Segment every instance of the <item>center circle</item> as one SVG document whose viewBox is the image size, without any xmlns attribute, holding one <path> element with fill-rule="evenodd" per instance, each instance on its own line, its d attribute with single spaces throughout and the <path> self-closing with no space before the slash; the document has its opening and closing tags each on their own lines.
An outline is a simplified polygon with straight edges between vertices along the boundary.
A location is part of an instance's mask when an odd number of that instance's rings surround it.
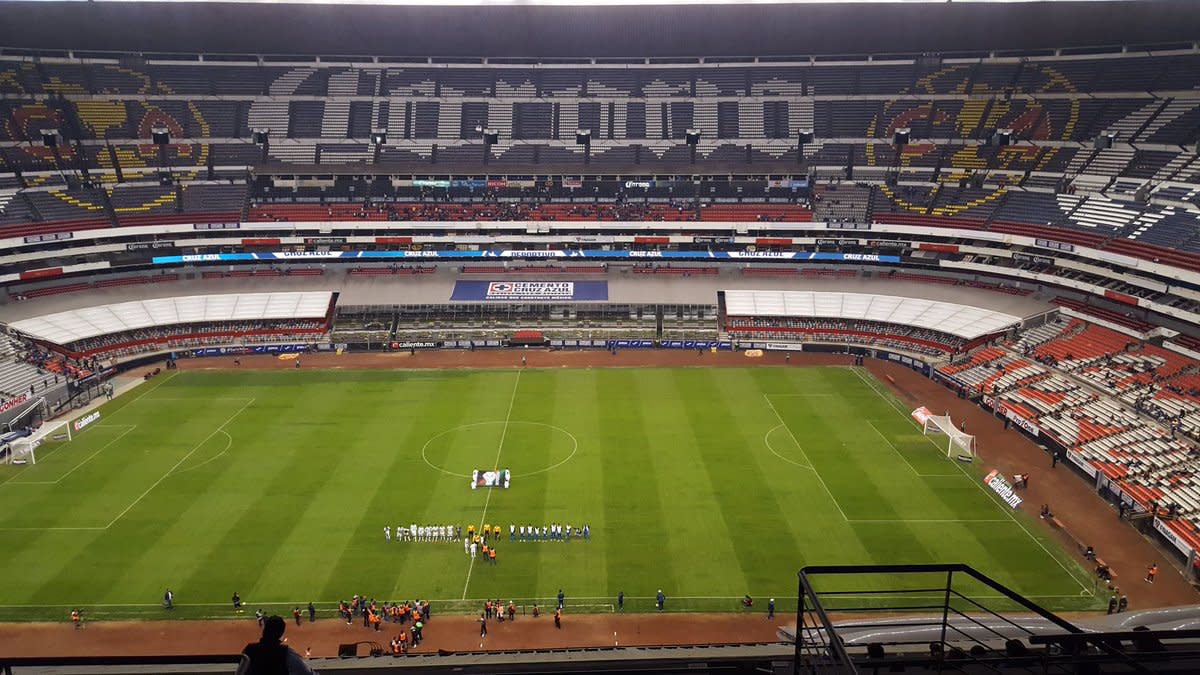
<svg viewBox="0 0 1200 675">
<path fill-rule="evenodd" d="M 470 469 L 488 470 L 517 467 L 512 473 L 512 477 L 525 477 L 550 471 L 570 461 L 578 451 L 578 441 L 575 436 L 561 427 L 541 422 L 511 421 L 487 421 L 464 424 L 447 429 L 429 438 L 421 448 L 421 457 L 428 466 L 448 475 L 471 479 Z M 449 465 L 468 468 L 468 473 L 450 469 Z M 522 470 L 524 466 L 534 465 L 534 470 Z M 498 457 L 500 466 L 494 466 Z"/>
</svg>

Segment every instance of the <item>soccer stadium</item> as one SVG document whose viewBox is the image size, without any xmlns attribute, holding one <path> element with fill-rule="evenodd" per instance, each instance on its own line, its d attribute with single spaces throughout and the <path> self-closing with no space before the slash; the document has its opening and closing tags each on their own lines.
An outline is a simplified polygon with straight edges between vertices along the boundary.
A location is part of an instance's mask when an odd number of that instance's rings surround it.
<svg viewBox="0 0 1200 675">
<path fill-rule="evenodd" d="M 0 569 L 0 673 L 753 672 L 780 673 L 1200 673 L 1200 9 L 1194 0 L 907 2 L 512 2 L 285 3 L 0 1 Z"/>
</svg>

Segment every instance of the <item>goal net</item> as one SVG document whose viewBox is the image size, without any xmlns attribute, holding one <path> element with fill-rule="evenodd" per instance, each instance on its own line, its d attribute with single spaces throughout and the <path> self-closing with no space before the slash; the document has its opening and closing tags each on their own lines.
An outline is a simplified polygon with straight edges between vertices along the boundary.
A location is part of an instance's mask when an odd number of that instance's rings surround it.
<svg viewBox="0 0 1200 675">
<path fill-rule="evenodd" d="M 46 436 L 41 429 L 36 428 L 45 415 L 47 403 L 44 397 L 35 400 L 15 417 L 4 423 L 0 431 L 0 463 L 21 464 L 37 462 L 34 452 Z"/>
<path fill-rule="evenodd" d="M 970 461 L 976 456 L 976 440 L 974 436 L 965 432 L 955 425 L 949 414 L 939 416 L 932 414 L 925 406 L 913 411 L 912 416 L 922 425 L 924 435 L 935 437 L 944 437 L 947 457 Z M 938 438 L 933 439 L 940 446 L 943 442 Z"/>
<path fill-rule="evenodd" d="M 37 464 L 36 450 L 48 441 L 70 441 L 70 425 L 65 422 L 56 424 L 47 424 L 28 435 L 16 437 L 16 433 L 11 433 L 4 436 L 5 440 L 0 446 L 0 461 L 12 464 Z"/>
</svg>

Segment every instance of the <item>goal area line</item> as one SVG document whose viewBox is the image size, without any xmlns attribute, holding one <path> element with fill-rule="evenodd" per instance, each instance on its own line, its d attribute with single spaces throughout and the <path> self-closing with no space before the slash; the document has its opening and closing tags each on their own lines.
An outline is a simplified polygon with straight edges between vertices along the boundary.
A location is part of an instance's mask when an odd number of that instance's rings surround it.
<svg viewBox="0 0 1200 675">
<path fill-rule="evenodd" d="M 1075 572 L 1040 539 L 1036 536 L 1011 511 L 1003 510 L 1005 514 L 1024 531 L 1026 535 L 1080 587 L 1082 595 L 1095 596 L 1095 589 L 1089 589 L 1087 584 L 1079 579 Z M 861 380 L 900 414 L 905 420 L 913 418 L 889 391 L 883 390 L 873 381 L 873 376 L 862 374 L 864 369 L 856 367 L 852 369 Z M 957 462 L 953 465 L 979 490 L 984 493 L 999 509 L 1000 505 L 993 494 L 987 491 L 982 484 Z M 939 447 L 932 439 L 926 438 L 935 447 Z M 1071 564 L 1078 568 L 1072 558 Z M 1089 577 L 1085 573 L 1085 579 Z"/>
</svg>

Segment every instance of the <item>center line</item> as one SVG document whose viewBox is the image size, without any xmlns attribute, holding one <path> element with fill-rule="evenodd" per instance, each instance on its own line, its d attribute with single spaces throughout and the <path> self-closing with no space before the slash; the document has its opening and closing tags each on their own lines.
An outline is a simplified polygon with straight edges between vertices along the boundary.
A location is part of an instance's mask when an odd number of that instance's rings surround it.
<svg viewBox="0 0 1200 675">
<path fill-rule="evenodd" d="M 522 370 L 518 370 L 516 380 L 515 380 L 498 447 L 496 457 L 493 464 L 493 470 L 497 470 L 499 465 L 499 461 L 509 425 Z M 490 501 L 490 497 L 493 490 L 498 489 L 493 487 L 488 489 L 479 525 L 480 530 L 486 520 L 486 515 Z M 464 601 L 467 597 L 467 593 L 475 559 L 476 558 L 472 557 L 464 586 L 462 598 Z"/>
</svg>

